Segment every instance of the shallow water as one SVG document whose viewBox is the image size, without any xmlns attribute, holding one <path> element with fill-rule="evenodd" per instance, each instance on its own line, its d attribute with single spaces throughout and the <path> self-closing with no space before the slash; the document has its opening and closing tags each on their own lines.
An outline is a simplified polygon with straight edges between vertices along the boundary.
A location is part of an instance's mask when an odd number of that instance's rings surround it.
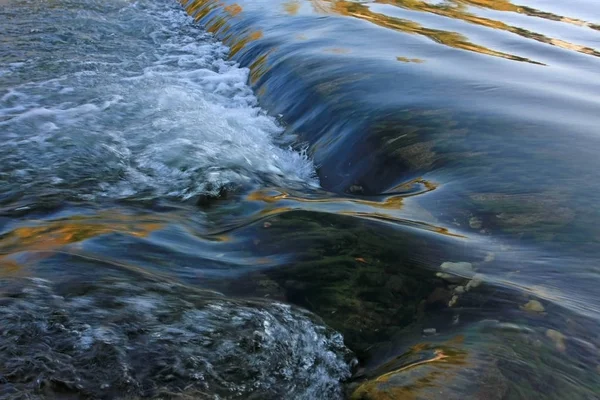
<svg viewBox="0 0 600 400">
<path fill-rule="evenodd" d="M 463 399 L 596 398 L 600 388 L 598 261 L 600 255 L 598 153 L 600 149 L 600 10 L 589 0 L 558 4 L 533 0 L 363 1 L 314 0 L 217 2 L 209 0 L 101 1 L 0 1 L 0 314 L 0 396 L 6 398 L 244 398 Z"/>
</svg>

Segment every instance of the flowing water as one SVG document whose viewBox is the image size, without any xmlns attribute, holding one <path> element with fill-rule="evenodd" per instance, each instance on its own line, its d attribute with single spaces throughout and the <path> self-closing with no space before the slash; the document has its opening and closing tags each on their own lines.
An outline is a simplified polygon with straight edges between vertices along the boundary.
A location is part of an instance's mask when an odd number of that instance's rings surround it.
<svg viewBox="0 0 600 400">
<path fill-rule="evenodd" d="M 183 0 L 0 0 L 0 398 L 413 399 L 600 399 L 600 227 L 600 163 L 600 7 L 592 0 L 558 3 L 539 0 L 289 0 Z"/>
</svg>

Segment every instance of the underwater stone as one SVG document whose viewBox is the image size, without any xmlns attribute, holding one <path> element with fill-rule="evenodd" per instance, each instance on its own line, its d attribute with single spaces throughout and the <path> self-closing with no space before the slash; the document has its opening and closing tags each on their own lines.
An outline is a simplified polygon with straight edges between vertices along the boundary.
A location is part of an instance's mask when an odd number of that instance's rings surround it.
<svg viewBox="0 0 600 400">
<path fill-rule="evenodd" d="M 427 336 L 431 335 L 435 335 L 437 331 L 436 330 L 435 328 L 426 328 L 424 329 L 423 330 L 423 334 Z"/>
<path fill-rule="evenodd" d="M 496 360 L 485 351 L 490 349 L 468 351 L 465 347 L 451 340 L 441 343 L 420 343 L 373 371 L 366 370 L 364 375 L 367 379 L 350 388 L 348 397 L 352 400 L 396 400 L 407 399 L 418 400 L 433 399 L 456 400 L 473 399 L 484 400 L 500 400 L 506 397 L 508 387 L 506 379 L 496 364 Z"/>
<path fill-rule="evenodd" d="M 358 185 L 352 185 L 348 188 L 348 192 L 352 194 L 363 194 L 364 192 L 364 190 L 362 186 Z"/>
<path fill-rule="evenodd" d="M 556 348 L 558 350 L 563 353 L 566 349 L 565 340 L 565 335 L 558 331 L 552 329 L 548 329 L 546 332 L 546 337 L 547 337 L 553 341 Z"/>
<path fill-rule="evenodd" d="M 470 280 L 466 286 L 465 290 L 468 291 L 473 288 L 475 288 L 481 285 L 483 281 L 483 275 L 479 274 L 475 274 L 472 280 Z"/>
<path fill-rule="evenodd" d="M 531 300 L 521 307 L 524 310 L 532 312 L 536 312 L 540 313 L 545 311 L 544 307 L 539 301 L 535 300 Z"/>
<path fill-rule="evenodd" d="M 449 308 L 450 307 L 454 306 L 457 302 L 459 297 L 455 295 L 454 295 L 448 304 Z"/>
<path fill-rule="evenodd" d="M 483 225 L 482 220 L 476 217 L 471 217 L 469 220 L 469 226 L 473 229 L 481 229 Z"/>
</svg>

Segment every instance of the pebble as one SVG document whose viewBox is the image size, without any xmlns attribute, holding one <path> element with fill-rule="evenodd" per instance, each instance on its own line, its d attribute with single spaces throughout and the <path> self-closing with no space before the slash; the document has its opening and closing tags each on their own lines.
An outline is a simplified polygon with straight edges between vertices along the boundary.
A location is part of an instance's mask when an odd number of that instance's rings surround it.
<svg viewBox="0 0 600 400">
<path fill-rule="evenodd" d="M 450 307 L 454 306 L 457 302 L 458 300 L 458 296 L 454 295 L 451 299 L 448 305 Z"/>
<path fill-rule="evenodd" d="M 441 264 L 441 269 L 443 270 L 447 270 L 454 273 L 465 274 L 469 274 L 473 273 L 473 267 L 471 263 L 467 262 L 445 262 Z"/>
<path fill-rule="evenodd" d="M 362 186 L 358 185 L 352 185 L 348 188 L 348 192 L 352 194 L 363 194 L 364 192 L 364 190 Z"/>
<path fill-rule="evenodd" d="M 563 352 L 566 350 L 565 337 L 561 332 L 552 329 L 548 329 L 546 332 L 546 337 L 547 337 L 553 341 L 555 346 L 558 351 Z"/>
<path fill-rule="evenodd" d="M 468 282 L 467 286 L 466 286 L 465 290 L 468 291 L 473 288 L 475 288 L 481 285 L 483 281 L 483 275 L 479 274 L 475 274 L 472 280 Z"/>
<path fill-rule="evenodd" d="M 435 335 L 437 332 L 435 328 L 425 328 L 427 329 L 423 329 L 423 334 L 428 336 L 433 335 Z"/>
<path fill-rule="evenodd" d="M 476 217 L 471 217 L 469 220 L 469 226 L 473 229 L 481 229 L 483 224 L 481 219 L 480 219 Z"/>
<path fill-rule="evenodd" d="M 539 301 L 535 300 L 531 300 L 521 307 L 524 310 L 532 312 L 536 312 L 541 313 L 545 311 L 544 307 Z"/>
</svg>

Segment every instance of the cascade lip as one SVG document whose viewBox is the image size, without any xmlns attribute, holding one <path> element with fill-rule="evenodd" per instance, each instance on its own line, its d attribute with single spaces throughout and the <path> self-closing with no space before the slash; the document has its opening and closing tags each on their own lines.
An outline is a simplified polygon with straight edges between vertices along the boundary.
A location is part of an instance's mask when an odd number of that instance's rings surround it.
<svg viewBox="0 0 600 400">
<path fill-rule="evenodd" d="M 250 82 L 262 104 L 272 115 L 280 115 L 290 133 L 297 135 L 299 143 L 308 143 L 310 154 L 315 162 L 322 187 L 336 193 L 351 193 L 352 186 L 361 186 L 365 195 L 380 194 L 399 184 L 437 171 L 449 163 L 444 154 L 429 160 L 430 133 L 450 130 L 445 124 L 475 118 L 504 121 L 506 131 L 513 129 L 513 125 L 536 124 L 556 130 L 577 128 L 581 135 L 591 136 L 599 122 L 591 89 L 574 83 L 566 74 L 557 79 L 555 54 L 568 54 L 577 65 L 595 65 L 600 54 L 594 49 L 543 35 L 502 22 L 512 14 L 522 12 L 527 18 L 581 28 L 587 39 L 597 32 L 594 23 L 525 7 L 496 8 L 487 2 L 465 1 L 471 6 L 491 8 L 498 12 L 498 20 L 480 17 L 478 9 L 445 7 L 429 2 L 386 1 L 358 2 L 317 0 L 264 2 L 200 0 L 181 0 L 182 4 L 193 18 L 230 48 L 230 57 L 250 70 Z M 504 37 L 515 39 L 522 54 L 511 54 Z M 573 86 L 587 94 L 574 96 L 564 90 Z M 429 117 L 435 113 L 448 114 L 447 122 Z M 473 124 L 472 129 L 486 129 L 490 121 Z M 412 128 L 418 129 L 417 137 L 410 138 Z M 406 147 L 403 155 L 397 156 L 397 149 Z M 439 29 L 445 24 L 457 31 Z M 488 47 L 476 41 L 485 39 Z"/>
</svg>

